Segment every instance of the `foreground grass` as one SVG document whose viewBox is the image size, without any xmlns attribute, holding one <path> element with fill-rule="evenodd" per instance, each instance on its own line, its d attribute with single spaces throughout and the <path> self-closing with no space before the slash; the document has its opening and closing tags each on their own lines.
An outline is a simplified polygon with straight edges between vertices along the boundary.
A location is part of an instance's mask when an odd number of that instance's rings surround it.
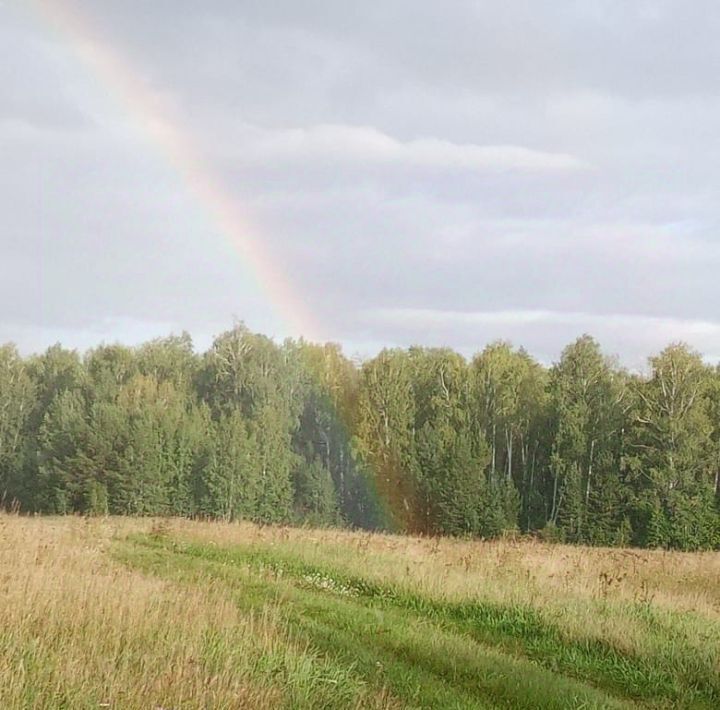
<svg viewBox="0 0 720 710">
<path fill-rule="evenodd" d="M 325 708 L 505 708 L 720 707 L 720 554 L 697 555 L 587 549 L 514 542 L 484 543 L 205 523 L 0 517 L 0 703 L 0 707 Z"/>
</svg>

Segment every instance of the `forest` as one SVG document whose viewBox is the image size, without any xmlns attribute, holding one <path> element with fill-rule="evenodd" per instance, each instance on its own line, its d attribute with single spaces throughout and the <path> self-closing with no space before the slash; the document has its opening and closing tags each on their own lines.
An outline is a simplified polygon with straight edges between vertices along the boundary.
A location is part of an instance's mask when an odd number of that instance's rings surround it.
<svg viewBox="0 0 720 710">
<path fill-rule="evenodd" d="M 348 359 L 337 345 L 288 340 L 280 344 L 239 324 L 216 338 L 207 352 L 197 353 L 188 334 L 158 339 L 136 347 L 104 344 L 83 354 L 55 345 L 42 354 L 22 357 L 13 345 L 0 346 L 0 501 L 3 507 L 25 513 L 198 517 L 210 519 L 352 527 L 420 534 L 489 538 L 525 532 L 550 540 L 605 546 L 624 545 L 692 550 L 720 548 L 720 371 L 686 345 L 674 344 L 650 359 L 647 374 L 630 373 L 604 354 L 596 341 L 586 334 L 568 346 L 549 368 L 506 342 L 492 343 L 470 360 L 447 348 L 387 349 L 362 363 Z"/>
</svg>

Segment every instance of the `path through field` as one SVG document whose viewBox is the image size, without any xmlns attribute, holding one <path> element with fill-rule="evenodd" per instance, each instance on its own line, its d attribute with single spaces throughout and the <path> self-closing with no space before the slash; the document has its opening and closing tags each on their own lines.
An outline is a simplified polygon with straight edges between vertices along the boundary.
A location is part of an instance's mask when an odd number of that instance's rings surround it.
<svg viewBox="0 0 720 710">
<path fill-rule="evenodd" d="M 720 555 L 587 549 L 507 541 L 490 543 L 409 538 L 343 532 L 169 521 L 111 519 L 28 519 L 0 516 L 0 589 L 6 602 L 0 610 L 0 707 L 232 708 L 239 707 L 338 708 L 509 708 L 720 707 Z"/>
</svg>

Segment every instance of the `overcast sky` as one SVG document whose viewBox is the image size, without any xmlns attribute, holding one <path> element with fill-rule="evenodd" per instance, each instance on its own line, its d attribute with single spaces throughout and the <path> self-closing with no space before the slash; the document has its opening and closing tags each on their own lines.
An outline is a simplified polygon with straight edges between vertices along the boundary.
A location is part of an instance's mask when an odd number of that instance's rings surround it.
<svg viewBox="0 0 720 710">
<path fill-rule="evenodd" d="M 715 0 L 384 0 L 359 3 L 339 0 L 3 0 L 0 7 L 0 342 L 12 340 L 28 353 L 57 342 L 81 349 L 103 341 L 134 342 L 186 328 L 201 348 L 236 319 L 277 338 L 293 333 L 288 302 L 274 302 L 246 262 L 231 248 L 211 212 L 142 125 L 152 117 L 99 74 L 87 57 L 101 45 L 110 50 L 143 91 L 171 109 L 173 123 L 250 222 L 277 275 L 322 325 L 323 337 L 344 343 L 349 353 L 371 354 L 384 345 L 450 345 L 468 354 L 499 338 L 510 339 L 550 363 L 570 340 L 586 331 L 633 368 L 672 340 L 686 340 L 712 360 L 720 357 L 720 11 Z M 93 29 L 83 41 L 50 17 L 65 17 L 71 9 Z"/>
</svg>

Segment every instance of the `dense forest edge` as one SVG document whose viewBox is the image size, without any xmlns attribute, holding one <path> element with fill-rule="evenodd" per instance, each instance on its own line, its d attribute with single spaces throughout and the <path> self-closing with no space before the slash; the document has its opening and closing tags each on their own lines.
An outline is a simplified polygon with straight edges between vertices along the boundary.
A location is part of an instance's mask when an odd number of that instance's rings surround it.
<svg viewBox="0 0 720 710">
<path fill-rule="evenodd" d="M 82 355 L 57 345 L 40 355 L 22 357 L 13 345 L 0 346 L 0 504 L 26 513 L 160 515 L 380 529 L 421 534 L 468 535 L 489 538 L 513 532 L 534 533 L 551 540 L 598 545 L 629 545 L 690 550 L 720 548 L 720 372 L 685 344 L 673 344 L 651 359 L 648 375 L 629 373 L 603 354 L 598 343 L 586 334 L 565 348 L 558 362 L 546 368 L 524 351 L 503 342 L 493 343 L 469 361 L 447 348 L 388 349 L 359 365 L 348 359 L 337 345 L 288 340 L 280 344 L 239 324 L 217 337 L 207 352 L 198 355 L 188 334 L 155 340 L 134 348 L 105 344 Z"/>
</svg>

